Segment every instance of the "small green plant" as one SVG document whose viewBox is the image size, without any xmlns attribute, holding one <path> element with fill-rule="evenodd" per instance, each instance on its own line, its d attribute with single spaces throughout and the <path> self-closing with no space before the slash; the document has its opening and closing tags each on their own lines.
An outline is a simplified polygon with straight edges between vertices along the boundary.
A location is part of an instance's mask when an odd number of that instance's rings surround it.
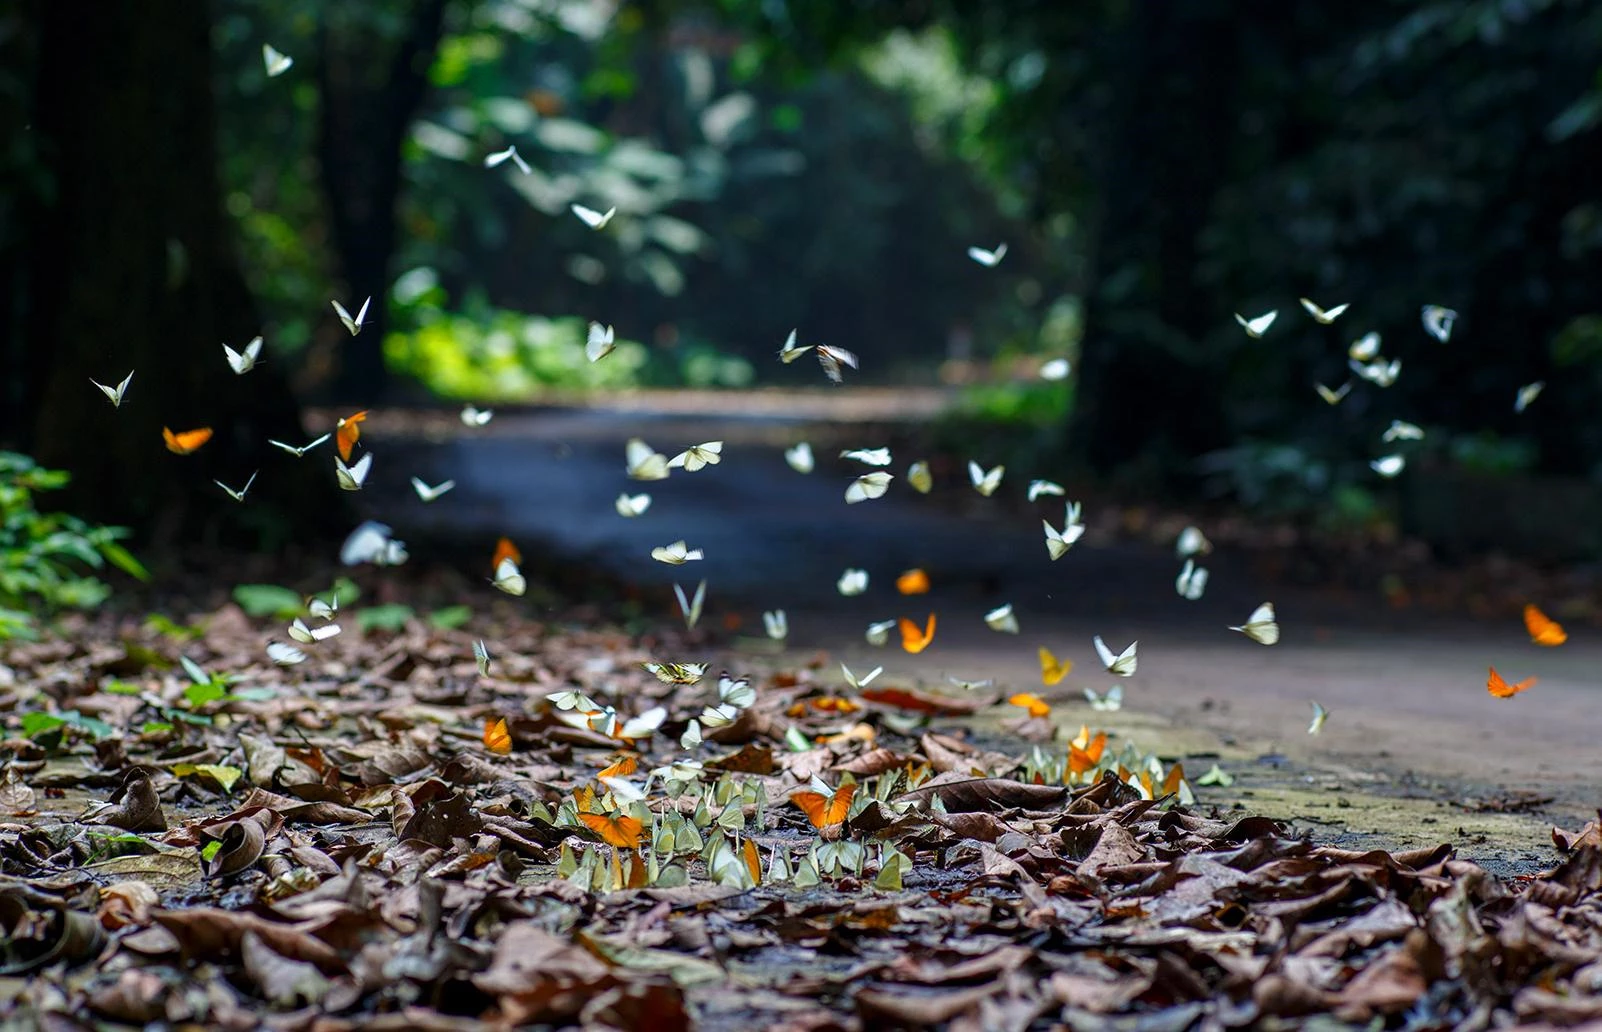
<svg viewBox="0 0 1602 1032">
<path fill-rule="evenodd" d="M 96 526 L 70 514 L 38 512 L 36 495 L 63 487 L 71 480 L 68 472 L 44 469 L 27 455 L 0 451 L 0 639 L 36 637 L 35 617 L 66 608 L 92 608 L 110 596 L 111 587 L 92 574 L 109 564 L 140 580 L 148 580 L 148 572 L 118 541 L 132 533 L 125 528 Z"/>
</svg>

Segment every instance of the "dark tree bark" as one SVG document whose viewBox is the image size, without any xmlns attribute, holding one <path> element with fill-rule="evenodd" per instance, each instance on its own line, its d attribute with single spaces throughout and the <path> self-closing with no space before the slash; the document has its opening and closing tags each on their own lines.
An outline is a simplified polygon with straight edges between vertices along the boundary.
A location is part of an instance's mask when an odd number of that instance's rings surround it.
<svg viewBox="0 0 1602 1032">
<path fill-rule="evenodd" d="M 328 527 L 339 502 L 326 454 L 299 461 L 267 445 L 268 437 L 303 442 L 299 411 L 269 340 L 260 367 L 242 377 L 229 370 L 220 343 L 241 347 L 260 331 L 224 218 L 216 164 L 210 9 L 205 0 L 179 0 L 154 6 L 138 0 L 105 0 L 92 10 L 56 0 L 33 0 L 34 67 L 30 129 L 48 187 L 24 212 L 20 239 L 26 265 L 11 276 L 20 302 L 20 406 L 6 415 L 11 438 L 46 464 L 71 470 L 76 481 L 62 502 L 86 516 L 143 527 L 159 544 L 224 536 L 251 547 Z M 212 442 L 190 456 L 171 455 L 162 444 L 163 425 L 180 431 L 208 425 L 216 431 Z M 114 408 L 88 380 L 116 385 L 130 370 L 136 371 L 122 408 Z M 212 479 L 240 487 L 255 469 L 261 473 L 244 507 L 223 495 Z"/>
</svg>

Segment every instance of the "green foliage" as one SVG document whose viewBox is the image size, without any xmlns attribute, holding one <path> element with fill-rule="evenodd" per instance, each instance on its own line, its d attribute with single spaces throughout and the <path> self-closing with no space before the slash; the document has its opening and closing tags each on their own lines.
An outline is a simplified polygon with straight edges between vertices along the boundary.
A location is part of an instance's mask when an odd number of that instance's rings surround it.
<svg viewBox="0 0 1602 1032">
<path fill-rule="evenodd" d="M 130 534 L 125 528 L 96 526 L 70 514 L 38 512 L 35 495 L 64 487 L 71 480 L 68 472 L 43 469 L 29 457 L 11 452 L 0 452 L 0 639 L 32 636 L 34 615 L 64 608 L 91 608 L 104 602 L 112 592 L 110 586 L 87 571 L 104 569 L 108 564 L 141 580 L 148 580 L 148 571 L 118 542 Z"/>
<path fill-rule="evenodd" d="M 459 604 L 442 608 L 431 612 L 428 618 L 430 625 L 437 629 L 444 630 L 454 630 L 466 625 L 472 619 L 472 608 L 464 604 Z"/>
<path fill-rule="evenodd" d="M 242 584 L 235 587 L 232 593 L 233 599 L 247 615 L 257 618 L 292 619 L 302 614 L 305 608 L 305 603 L 300 594 L 284 587 L 267 584 Z"/>
<path fill-rule="evenodd" d="M 413 608 L 405 604 L 392 603 L 364 608 L 356 612 L 357 627 L 364 632 L 377 631 L 400 632 L 415 615 Z"/>
</svg>

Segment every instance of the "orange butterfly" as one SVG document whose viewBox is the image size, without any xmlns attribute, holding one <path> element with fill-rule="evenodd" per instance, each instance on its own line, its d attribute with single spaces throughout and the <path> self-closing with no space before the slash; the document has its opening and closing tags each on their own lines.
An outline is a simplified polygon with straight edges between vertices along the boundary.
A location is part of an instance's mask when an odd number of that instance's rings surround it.
<svg viewBox="0 0 1602 1032">
<path fill-rule="evenodd" d="M 339 419 L 336 431 L 336 444 L 342 460 L 349 462 L 353 445 L 360 439 L 359 424 L 367 419 L 368 412 L 364 410 L 350 416 Z"/>
<path fill-rule="evenodd" d="M 1524 611 L 1524 621 L 1533 643 L 1547 647 L 1555 647 L 1566 642 L 1567 636 L 1562 626 L 1548 617 L 1534 604 L 1526 604 Z"/>
<path fill-rule="evenodd" d="M 900 618 L 899 625 L 903 647 L 906 652 L 914 654 L 921 653 L 932 641 L 936 626 L 936 615 L 932 612 L 928 618 L 926 628 L 920 632 L 918 626 L 907 618 Z"/>
<path fill-rule="evenodd" d="M 483 743 L 491 752 L 501 755 L 509 754 L 512 750 L 512 739 L 509 733 L 507 722 L 505 718 L 486 719 L 483 731 Z"/>
<path fill-rule="evenodd" d="M 805 812 L 813 826 L 820 830 L 842 823 L 846 818 L 857 786 L 855 782 L 847 782 L 828 795 L 815 791 L 803 790 L 791 794 L 790 800 Z"/>
<path fill-rule="evenodd" d="M 748 871 L 754 884 L 761 884 L 761 872 L 760 857 L 754 840 L 747 838 L 742 846 L 742 855 Z"/>
<path fill-rule="evenodd" d="M 176 433 L 163 426 L 163 437 L 168 450 L 179 455 L 191 454 L 209 441 L 213 435 L 212 428 L 206 427 Z"/>
<path fill-rule="evenodd" d="M 904 595 L 924 594 L 930 590 L 930 580 L 926 572 L 920 568 L 915 568 L 906 571 L 897 578 L 896 585 L 899 592 Z"/>
<path fill-rule="evenodd" d="M 1069 768 L 1073 774 L 1078 775 L 1090 770 L 1099 764 L 1107 742 L 1106 732 L 1099 732 L 1093 739 L 1089 739 L 1084 747 L 1071 742 L 1069 749 Z M 1080 740 L 1088 739 L 1088 729 L 1083 729 Z"/>
<path fill-rule="evenodd" d="M 1538 679 L 1533 676 L 1516 683 L 1510 684 L 1491 667 L 1489 671 L 1487 686 L 1489 693 L 1498 698 L 1509 698 L 1533 686 Z"/>
<path fill-rule="evenodd" d="M 638 755 L 630 753 L 622 753 L 606 768 L 599 772 L 598 777 L 606 777 L 625 778 L 635 773 L 638 767 Z"/>
<path fill-rule="evenodd" d="M 618 814 L 612 815 L 588 813 L 579 813 L 578 817 L 586 826 L 599 834 L 606 843 L 620 849 L 637 849 L 643 832 L 643 823 L 638 819 L 630 816 Z"/>
<path fill-rule="evenodd" d="M 1009 704 L 1026 709 L 1030 717 L 1038 718 L 1049 716 L 1052 707 L 1037 695 L 1030 693 L 1020 693 L 1010 696 L 1007 700 Z"/>
<path fill-rule="evenodd" d="M 520 550 L 506 537 L 501 537 L 497 544 L 491 565 L 491 569 L 499 569 L 503 561 L 507 559 L 520 566 L 523 560 Z"/>
</svg>

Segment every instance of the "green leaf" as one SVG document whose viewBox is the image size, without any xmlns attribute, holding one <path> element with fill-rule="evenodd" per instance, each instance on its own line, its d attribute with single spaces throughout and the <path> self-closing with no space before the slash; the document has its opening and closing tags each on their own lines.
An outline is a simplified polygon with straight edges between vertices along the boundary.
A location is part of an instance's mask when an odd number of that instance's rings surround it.
<svg viewBox="0 0 1602 1032">
<path fill-rule="evenodd" d="M 277 693 L 274 688 L 266 686 L 235 688 L 232 693 L 234 697 L 242 700 L 256 702 L 267 701 L 276 697 Z"/>
<path fill-rule="evenodd" d="M 173 774 L 178 777 L 200 776 L 214 782 L 226 793 L 230 793 L 233 787 L 243 775 L 243 770 L 232 765 L 180 763 L 172 767 Z"/>
<path fill-rule="evenodd" d="M 103 691 L 109 694 L 129 696 L 138 696 L 143 690 L 141 685 L 112 678 L 107 681 L 102 687 Z"/>
<path fill-rule="evenodd" d="M 299 594 L 281 586 L 266 584 L 242 584 L 235 587 L 232 593 L 233 600 L 249 615 L 258 618 L 270 617 L 281 619 L 289 619 L 300 614 L 305 605 Z"/>
<path fill-rule="evenodd" d="M 182 625 L 162 613 L 153 613 L 144 621 L 144 627 L 148 630 L 178 641 L 185 641 L 197 638 L 203 633 L 203 629 L 197 625 Z"/>
<path fill-rule="evenodd" d="M 366 608 L 357 611 L 357 625 L 364 632 L 376 630 L 400 631 L 415 614 L 411 607 L 403 604 L 393 603 Z"/>
<path fill-rule="evenodd" d="M 150 721 L 143 724 L 140 730 L 142 734 L 153 734 L 169 732 L 173 730 L 174 727 L 173 723 Z"/>
<path fill-rule="evenodd" d="M 202 848 L 201 853 L 202 859 L 207 862 L 211 862 L 221 850 L 223 842 L 219 839 L 211 842 Z"/>
<path fill-rule="evenodd" d="M 450 630 L 463 627 L 473 616 L 471 607 L 464 604 L 460 604 L 433 611 L 428 618 L 430 624 L 437 629 Z"/>
<path fill-rule="evenodd" d="M 188 703 L 193 709 L 228 698 L 229 694 L 226 684 L 218 680 L 211 680 L 204 683 L 195 683 L 185 688 L 185 697 Z"/>
<path fill-rule="evenodd" d="M 31 738 L 48 731 L 64 726 L 67 722 L 62 716 L 41 712 L 23 713 L 22 720 L 22 730 L 25 737 Z"/>
<path fill-rule="evenodd" d="M 211 674 L 188 657 L 181 654 L 179 658 L 180 664 L 194 683 L 203 685 L 212 683 L 214 679 Z"/>
<path fill-rule="evenodd" d="M 107 541 L 99 544 L 99 551 L 112 565 L 142 582 L 147 582 L 151 579 L 148 570 L 124 547 L 114 542 Z"/>
</svg>

